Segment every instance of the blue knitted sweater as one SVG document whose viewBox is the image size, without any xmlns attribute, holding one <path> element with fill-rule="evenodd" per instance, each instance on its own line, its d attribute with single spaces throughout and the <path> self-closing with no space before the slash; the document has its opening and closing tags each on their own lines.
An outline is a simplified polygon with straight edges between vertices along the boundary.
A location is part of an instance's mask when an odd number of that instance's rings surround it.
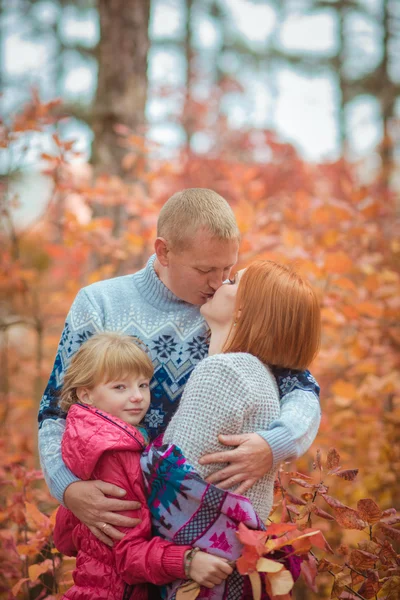
<svg viewBox="0 0 400 600">
<path fill-rule="evenodd" d="M 151 404 L 145 420 L 151 439 L 164 431 L 177 407 L 184 387 L 193 369 L 208 354 L 207 339 L 207 326 L 199 311 L 199 307 L 180 300 L 161 282 L 154 270 L 155 255 L 152 255 L 144 269 L 134 274 L 99 282 L 82 289 L 78 294 L 67 317 L 50 378 L 42 399 L 39 412 L 39 454 L 44 475 L 52 495 L 62 503 L 66 487 L 77 479 L 63 462 L 61 454 L 61 441 L 65 426 L 65 415 L 60 410 L 58 403 L 59 391 L 62 385 L 64 374 L 72 356 L 83 342 L 95 333 L 102 331 L 118 331 L 140 338 L 149 349 L 154 367 L 154 376 L 151 383 Z M 303 454 L 311 444 L 318 430 L 320 420 L 319 387 L 308 371 L 300 372 L 280 369 L 275 371 L 281 398 L 281 416 L 264 432 L 258 432 L 271 446 L 275 466 L 282 461 Z"/>
</svg>

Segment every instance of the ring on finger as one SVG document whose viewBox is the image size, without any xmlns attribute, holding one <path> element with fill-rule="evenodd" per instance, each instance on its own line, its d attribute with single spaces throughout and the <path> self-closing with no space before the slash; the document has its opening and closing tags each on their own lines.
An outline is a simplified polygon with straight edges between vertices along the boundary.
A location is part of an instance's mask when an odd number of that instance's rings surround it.
<svg viewBox="0 0 400 600">
<path fill-rule="evenodd" d="M 104 523 L 101 527 L 101 529 L 104 533 L 106 526 L 107 528 L 107 523 Z"/>
</svg>

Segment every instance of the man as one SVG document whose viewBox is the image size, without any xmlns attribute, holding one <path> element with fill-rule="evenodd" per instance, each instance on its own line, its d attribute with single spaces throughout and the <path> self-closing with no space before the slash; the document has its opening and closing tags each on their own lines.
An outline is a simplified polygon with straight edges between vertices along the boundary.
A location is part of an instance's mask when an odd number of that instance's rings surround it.
<svg viewBox="0 0 400 600">
<path fill-rule="evenodd" d="M 160 211 L 154 255 L 150 258 L 145 268 L 134 274 L 92 284 L 79 292 L 67 317 L 50 380 L 43 396 L 39 414 L 39 449 L 44 476 L 52 494 L 63 503 L 100 539 L 109 545 L 124 535 L 114 527 L 134 527 L 139 521 L 113 512 L 139 509 L 137 503 L 105 497 L 123 496 L 126 491 L 105 482 L 79 481 L 62 462 L 61 441 L 65 425 L 65 417 L 58 408 L 58 392 L 71 357 L 82 342 L 95 333 L 103 330 L 120 331 L 139 338 L 149 348 L 155 371 L 151 385 L 152 403 L 145 421 L 152 438 L 164 430 L 177 407 L 185 384 L 196 364 L 207 355 L 207 328 L 198 308 L 207 301 L 229 276 L 237 258 L 239 243 L 239 232 L 232 210 L 223 198 L 211 190 L 196 188 L 182 191 L 171 197 Z M 281 418 L 270 425 L 268 431 L 238 436 L 221 436 L 222 443 L 237 448 L 202 458 L 207 462 L 230 464 L 210 477 L 209 481 L 224 488 L 240 483 L 237 493 L 243 493 L 275 465 L 286 459 L 296 457 L 306 451 L 314 439 L 319 427 L 320 414 L 317 384 L 308 372 L 294 375 L 286 370 L 278 380 L 281 393 Z"/>
</svg>

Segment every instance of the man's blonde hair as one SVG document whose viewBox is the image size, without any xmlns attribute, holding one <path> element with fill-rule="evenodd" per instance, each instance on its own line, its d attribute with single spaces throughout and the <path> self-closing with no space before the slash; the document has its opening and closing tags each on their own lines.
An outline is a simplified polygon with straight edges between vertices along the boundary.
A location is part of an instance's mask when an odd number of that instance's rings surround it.
<svg viewBox="0 0 400 600">
<path fill-rule="evenodd" d="M 220 240 L 239 240 L 240 234 L 233 211 L 227 201 L 221 196 L 212 190 L 204 188 L 190 188 L 178 192 L 168 199 L 160 212 L 157 227 L 157 236 L 165 238 L 170 243 L 172 247 L 181 249 L 188 247 L 197 231 L 204 229 L 214 237 Z"/>
<path fill-rule="evenodd" d="M 92 389 L 99 384 L 118 380 L 128 376 L 138 377 L 142 376 L 149 379 L 153 376 L 154 368 L 151 360 L 144 350 L 139 347 L 137 342 L 142 343 L 130 336 L 114 332 L 105 332 L 94 335 L 84 342 L 73 357 L 64 377 L 64 381 L 61 393 L 60 408 L 67 413 L 71 405 L 79 401 L 76 391 L 80 387 Z"/>
</svg>

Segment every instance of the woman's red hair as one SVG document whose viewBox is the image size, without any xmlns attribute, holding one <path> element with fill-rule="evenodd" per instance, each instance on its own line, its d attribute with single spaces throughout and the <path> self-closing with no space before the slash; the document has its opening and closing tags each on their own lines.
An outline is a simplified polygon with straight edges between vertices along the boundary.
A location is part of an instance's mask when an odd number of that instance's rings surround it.
<svg viewBox="0 0 400 600">
<path fill-rule="evenodd" d="M 224 348 L 223 352 L 249 352 L 266 364 L 299 370 L 304 370 L 309 366 L 319 349 L 321 330 L 321 319 L 319 302 L 316 293 L 307 280 L 287 267 L 268 260 L 260 260 L 252 263 L 246 270 L 240 280 L 236 299 L 235 322 Z"/>
</svg>

